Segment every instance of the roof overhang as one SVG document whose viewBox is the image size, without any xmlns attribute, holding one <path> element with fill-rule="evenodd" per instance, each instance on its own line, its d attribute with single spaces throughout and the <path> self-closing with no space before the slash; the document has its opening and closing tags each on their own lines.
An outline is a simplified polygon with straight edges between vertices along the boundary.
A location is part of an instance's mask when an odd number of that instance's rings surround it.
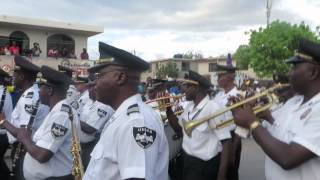
<svg viewBox="0 0 320 180">
<path fill-rule="evenodd" d="M 85 25 L 74 23 L 62 22 L 54 21 L 42 20 L 38 19 L 26 18 L 11 16 L 4 15 L 0 15 L 0 26 L 16 28 L 22 29 L 22 28 L 42 30 L 61 32 L 68 32 L 76 34 L 85 35 L 88 37 L 98 34 L 103 33 L 105 28 L 98 26 Z"/>
</svg>

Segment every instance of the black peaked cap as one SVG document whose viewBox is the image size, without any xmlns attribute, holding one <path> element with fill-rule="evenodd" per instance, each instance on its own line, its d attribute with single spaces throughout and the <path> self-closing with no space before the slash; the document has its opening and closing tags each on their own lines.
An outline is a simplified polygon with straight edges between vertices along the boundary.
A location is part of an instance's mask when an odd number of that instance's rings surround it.
<svg viewBox="0 0 320 180">
<path fill-rule="evenodd" d="M 72 81 L 70 77 L 69 77 L 65 74 L 62 72 L 60 72 L 50 67 L 46 66 L 42 66 L 40 71 L 42 75 L 42 77 L 37 77 L 40 78 L 40 83 L 42 83 L 57 86 L 68 86 L 70 85 Z"/>
<path fill-rule="evenodd" d="M 72 78 L 72 76 L 73 72 L 74 72 L 71 68 L 60 65 L 58 65 L 58 70 L 64 73 L 69 77 Z"/>
<path fill-rule="evenodd" d="M 34 64 L 25 58 L 21 56 L 15 56 L 14 59 L 15 65 L 14 70 L 16 71 L 23 70 L 29 72 L 36 73 L 40 71 L 40 67 Z"/>
<path fill-rule="evenodd" d="M 216 67 L 216 71 L 219 73 L 236 73 L 234 72 L 238 69 L 232 66 L 220 65 L 217 64 Z"/>
<path fill-rule="evenodd" d="M 10 77 L 10 75 L 5 71 L 1 68 L 0 69 L 0 76 L 3 77 Z"/>
<path fill-rule="evenodd" d="M 105 67 L 106 67 L 110 65 L 116 65 L 125 67 L 129 69 L 135 70 L 139 72 L 142 72 L 148 70 L 150 66 L 150 64 L 142 59 L 126 51 L 104 43 L 99 41 L 99 45 L 100 59 L 109 58 L 111 57 L 111 61 L 106 62 L 90 68 L 89 67 L 88 72 L 93 73 L 97 72 Z"/>
<path fill-rule="evenodd" d="M 294 63 L 307 62 L 311 62 L 320 64 L 320 43 L 319 43 L 305 39 L 300 39 L 299 42 L 298 48 L 296 51 L 295 56 L 290 58 L 291 59 L 286 60 L 287 63 Z"/>
<path fill-rule="evenodd" d="M 201 86 L 208 89 L 212 86 L 211 82 L 206 78 L 203 76 L 191 70 L 189 70 L 188 74 L 187 79 L 195 81 L 199 83 L 199 86 Z"/>
</svg>

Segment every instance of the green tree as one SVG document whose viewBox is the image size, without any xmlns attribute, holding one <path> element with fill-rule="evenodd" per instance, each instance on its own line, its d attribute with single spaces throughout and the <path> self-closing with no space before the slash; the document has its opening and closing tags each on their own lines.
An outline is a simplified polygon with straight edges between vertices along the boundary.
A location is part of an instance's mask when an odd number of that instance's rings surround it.
<svg viewBox="0 0 320 180">
<path fill-rule="evenodd" d="M 313 40 L 317 40 L 318 35 L 314 32 L 310 30 L 309 26 L 305 25 L 303 22 L 298 25 L 294 24 L 295 25 L 285 22 L 275 21 L 267 28 L 260 28 L 256 31 L 251 31 L 249 43 L 249 47 L 250 61 L 249 65 L 254 69 L 258 76 L 267 77 L 271 77 L 273 73 L 285 73 L 289 70 L 289 66 L 285 62 L 285 60 L 294 55 L 294 51 L 298 46 L 298 40 L 303 37 L 309 39 Z"/>
<path fill-rule="evenodd" d="M 187 52 L 183 54 L 183 58 L 188 59 L 202 59 L 203 57 L 202 53 L 199 51 L 195 52 L 197 51 L 192 51 L 191 50 L 187 51 Z"/>
<path fill-rule="evenodd" d="M 242 69 L 248 69 L 248 66 L 250 62 L 250 49 L 248 45 L 240 45 L 233 56 L 233 59 L 235 59 L 237 63 L 237 68 Z"/>
<path fill-rule="evenodd" d="M 156 74 L 157 78 L 165 79 L 167 77 L 176 78 L 178 75 L 178 71 L 179 71 L 177 67 L 177 64 L 174 62 L 168 62 L 167 64 L 163 65 L 159 64 L 161 65 L 157 66 L 156 70 Z"/>
</svg>

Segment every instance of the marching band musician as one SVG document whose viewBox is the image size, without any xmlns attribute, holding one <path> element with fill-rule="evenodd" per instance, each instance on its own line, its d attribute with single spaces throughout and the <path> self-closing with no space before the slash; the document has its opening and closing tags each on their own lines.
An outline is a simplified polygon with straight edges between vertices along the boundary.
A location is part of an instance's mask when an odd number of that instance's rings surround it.
<svg viewBox="0 0 320 180">
<path fill-rule="evenodd" d="M 35 132 L 38 129 L 49 112 L 49 107 L 41 103 L 37 106 L 37 102 L 39 99 L 39 87 L 37 83 L 35 83 L 37 74 L 40 70 L 40 68 L 26 59 L 20 56 L 15 56 L 14 59 L 15 67 L 14 65 L 13 81 L 15 89 L 23 91 L 23 93 L 19 99 L 11 115 L 10 121 L 16 128 L 25 127 L 33 117 L 34 115 L 34 124 L 31 131 Z M 13 147 L 11 155 L 13 160 L 13 164 L 14 166 L 12 170 L 15 177 L 13 177 L 19 180 L 23 178 L 23 159 L 24 155 L 23 149 L 19 150 L 19 142 L 8 132 L 9 143 L 13 143 Z"/>
<path fill-rule="evenodd" d="M 1 69 L 0 70 L 0 110 L 4 115 L 6 119 L 10 119 L 13 107 L 12 106 L 12 100 L 9 92 L 7 88 L 6 87 L 7 84 L 5 79 L 10 77 L 8 73 Z M 6 130 L 0 127 L 0 179 L 9 179 L 10 171 L 5 162 L 4 157 L 8 147 L 9 147 L 8 138 L 6 132 Z"/>
<path fill-rule="evenodd" d="M 269 117 L 268 121 L 272 123 L 272 127 L 268 130 L 262 127 L 260 123 L 249 107 L 238 108 L 232 111 L 236 121 L 236 124 L 250 129 L 255 140 L 268 156 L 266 160 L 265 172 L 267 180 L 320 180 L 320 163 L 319 159 L 320 153 L 320 130 L 320 122 L 319 118 L 320 106 L 320 44 L 304 39 L 299 41 L 298 52 L 286 62 L 292 64 L 292 69 L 289 75 L 290 82 L 294 91 L 298 94 L 290 99 L 279 109 L 277 115 Z"/>
<path fill-rule="evenodd" d="M 80 93 L 76 87 L 74 82 L 70 84 L 68 89 L 67 91 L 66 98 L 69 103 L 74 109 L 78 111 L 79 106 L 78 101 L 80 97 Z M 58 65 L 58 69 L 61 73 L 62 72 L 70 78 L 73 78 L 74 70 L 68 67 L 62 66 L 63 65 Z"/>
<path fill-rule="evenodd" d="M 172 95 L 166 92 L 166 87 L 165 83 L 167 83 L 167 80 L 157 79 L 152 79 L 152 83 L 153 84 L 148 87 L 147 88 L 148 98 L 149 96 L 149 103 L 147 100 L 147 104 L 153 108 L 158 114 L 161 118 L 161 122 L 164 123 L 164 128 L 168 143 L 169 147 L 169 175 L 172 180 L 179 179 L 180 179 L 182 166 L 180 155 L 182 139 L 181 136 L 177 135 L 170 125 L 167 120 L 166 111 L 166 106 L 170 106 L 173 108 L 171 105 L 175 105 L 170 102 L 172 99 Z M 155 99 L 159 98 L 159 100 Z M 165 99 L 160 99 L 163 98 Z"/>
<path fill-rule="evenodd" d="M 239 91 L 234 82 L 235 82 L 235 76 L 236 68 L 231 66 L 217 65 L 218 81 L 218 86 L 223 89 L 214 97 L 214 101 L 226 107 L 229 102 L 230 98 L 237 97 L 241 94 L 241 91 Z M 229 158 L 229 166 L 227 176 L 228 180 L 238 180 L 239 178 L 238 169 L 239 169 L 241 154 L 241 137 L 237 135 L 234 131 L 235 131 L 236 127 L 235 125 L 230 125 L 230 130 L 232 137 L 231 154 Z M 232 115 L 231 111 L 225 113 L 226 120 L 227 119 L 231 119 Z"/>
<path fill-rule="evenodd" d="M 49 106 L 51 110 L 32 138 L 29 129 L 23 128 L 16 128 L 4 119 L 0 120 L 0 124 L 6 128 L 12 134 L 25 146 L 27 153 L 24 160 L 23 169 L 24 177 L 28 180 L 69 180 L 73 179 L 71 173 L 72 161 L 73 163 L 71 152 L 71 127 L 70 112 L 77 121 L 77 113 L 68 104 L 65 99 L 67 90 L 71 81 L 66 75 L 50 68 L 46 66 L 42 66 L 41 69 L 42 76 L 40 75 L 38 82 L 40 85 L 40 89 L 39 94 L 41 102 Z"/>
<path fill-rule="evenodd" d="M 218 110 L 222 107 L 209 98 L 208 89 L 212 86 L 208 79 L 193 71 L 189 71 L 188 79 L 183 80 L 182 91 L 186 96 L 186 100 L 191 102 L 186 106 L 182 115 L 177 118 L 174 115 L 171 108 L 167 108 L 167 115 L 170 123 L 177 133 L 183 133 L 182 147 L 184 152 L 183 165 L 183 180 L 193 180 L 197 179 L 206 180 L 212 179 L 225 180 L 227 171 L 230 141 L 231 136 L 229 130 L 227 129 L 212 130 L 210 124 L 223 119 L 224 117 L 220 116 L 202 124 L 194 129 L 190 138 L 182 128 L 182 121 L 191 121 L 210 115 Z"/>
<path fill-rule="evenodd" d="M 148 87 L 147 88 L 147 92 L 148 98 L 150 102 L 147 101 L 146 103 L 154 109 L 161 117 L 165 117 L 166 116 L 165 109 L 167 109 L 160 106 L 164 106 L 166 105 L 161 103 L 161 102 L 165 103 L 169 101 L 167 100 L 152 101 L 158 98 L 162 98 L 169 95 L 166 91 L 165 84 L 166 80 L 158 79 L 152 79 L 152 85 Z"/>
<path fill-rule="evenodd" d="M 79 132 L 79 136 L 81 144 L 81 148 L 82 152 L 81 157 L 83 164 L 85 170 L 90 160 L 90 155 L 98 140 L 99 140 L 99 136 L 103 128 L 106 123 L 110 118 L 115 111 L 108 105 L 102 103 L 96 100 L 96 95 L 94 89 L 95 84 L 94 80 L 95 80 L 92 76 L 88 76 L 89 80 L 86 84 L 89 94 L 89 99 L 84 105 L 81 112 L 79 112 L 80 125 L 81 129 Z"/>
<path fill-rule="evenodd" d="M 91 154 L 91 159 L 84 176 L 83 180 L 109 180 L 132 179 L 161 180 L 168 180 L 168 146 L 164 130 L 163 124 L 156 112 L 142 101 L 141 96 L 137 92 L 137 86 L 139 83 L 141 73 L 149 68 L 149 64 L 140 58 L 125 51 L 101 42 L 99 44 L 100 57 L 104 58 L 107 56 L 111 56 L 113 60 L 91 68 L 92 71 L 98 73 L 95 89 L 98 101 L 111 106 L 115 111 L 111 118 L 106 124 L 103 130 L 99 141 Z"/>
</svg>

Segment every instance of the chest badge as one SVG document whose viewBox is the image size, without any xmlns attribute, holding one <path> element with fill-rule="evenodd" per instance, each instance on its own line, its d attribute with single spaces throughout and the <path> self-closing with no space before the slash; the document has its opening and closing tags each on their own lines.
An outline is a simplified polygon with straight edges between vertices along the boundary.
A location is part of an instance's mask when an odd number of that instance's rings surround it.
<svg viewBox="0 0 320 180">
<path fill-rule="evenodd" d="M 305 119 L 310 113 L 312 110 L 312 108 L 310 108 L 308 109 L 301 114 L 300 119 L 301 120 Z"/>
<path fill-rule="evenodd" d="M 133 135 L 136 142 L 141 148 L 146 149 L 151 146 L 154 142 L 156 138 L 156 131 L 153 130 L 146 127 L 133 127 Z"/>
</svg>

